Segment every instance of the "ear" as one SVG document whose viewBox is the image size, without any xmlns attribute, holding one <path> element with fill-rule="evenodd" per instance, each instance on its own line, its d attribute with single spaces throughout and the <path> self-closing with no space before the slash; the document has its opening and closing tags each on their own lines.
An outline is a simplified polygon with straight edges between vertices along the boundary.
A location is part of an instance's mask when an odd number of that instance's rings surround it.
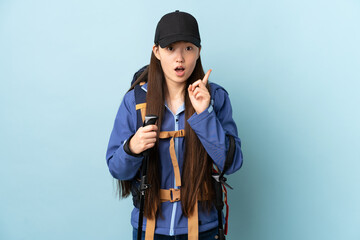
<svg viewBox="0 0 360 240">
<path fill-rule="evenodd" d="M 198 55 L 197 59 L 200 57 L 201 47 L 200 45 Z"/>
<path fill-rule="evenodd" d="M 159 48 L 159 44 L 158 46 L 154 45 L 153 46 L 153 52 L 155 56 L 159 61 L 160 59 Z"/>
</svg>

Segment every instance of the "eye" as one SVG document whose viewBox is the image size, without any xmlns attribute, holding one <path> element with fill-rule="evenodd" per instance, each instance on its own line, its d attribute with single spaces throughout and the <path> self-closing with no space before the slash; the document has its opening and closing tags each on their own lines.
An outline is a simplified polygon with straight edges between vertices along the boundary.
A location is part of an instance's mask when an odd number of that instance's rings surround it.
<svg viewBox="0 0 360 240">
<path fill-rule="evenodd" d="M 191 46 L 187 46 L 186 49 L 188 51 L 192 50 L 194 48 Z"/>
<path fill-rule="evenodd" d="M 172 51 L 173 50 L 173 46 L 169 46 L 168 45 L 167 50 Z"/>
</svg>

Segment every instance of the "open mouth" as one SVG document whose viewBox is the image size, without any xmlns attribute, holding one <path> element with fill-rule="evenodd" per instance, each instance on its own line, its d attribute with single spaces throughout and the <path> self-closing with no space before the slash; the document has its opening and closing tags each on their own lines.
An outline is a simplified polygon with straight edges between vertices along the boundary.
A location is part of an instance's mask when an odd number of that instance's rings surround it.
<svg viewBox="0 0 360 240">
<path fill-rule="evenodd" d="M 175 71 L 177 72 L 181 72 L 185 70 L 185 68 L 181 66 L 177 67 L 176 67 Z"/>
<path fill-rule="evenodd" d="M 175 68 L 176 75 L 179 77 L 183 77 L 185 73 L 185 68 L 183 66 L 179 66 Z"/>
</svg>

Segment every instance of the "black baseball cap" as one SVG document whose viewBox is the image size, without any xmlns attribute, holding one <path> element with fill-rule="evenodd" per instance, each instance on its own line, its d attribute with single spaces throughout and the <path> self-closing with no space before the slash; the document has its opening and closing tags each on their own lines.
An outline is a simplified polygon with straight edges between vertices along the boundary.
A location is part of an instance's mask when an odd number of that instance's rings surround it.
<svg viewBox="0 0 360 240">
<path fill-rule="evenodd" d="M 174 12 L 168 13 L 161 18 L 157 25 L 154 41 L 155 44 L 159 44 L 163 48 L 167 46 L 172 43 L 179 41 L 183 41 L 190 42 L 198 47 L 202 46 L 200 44 L 201 41 L 197 22 L 195 18 L 190 14 L 185 12 L 180 12 L 178 9 Z"/>
</svg>

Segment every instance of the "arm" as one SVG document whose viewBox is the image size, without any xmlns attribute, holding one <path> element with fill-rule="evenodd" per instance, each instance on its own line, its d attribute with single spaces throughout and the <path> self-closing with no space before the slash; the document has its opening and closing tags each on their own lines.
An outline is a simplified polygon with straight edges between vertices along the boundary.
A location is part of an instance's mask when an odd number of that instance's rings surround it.
<svg viewBox="0 0 360 240">
<path fill-rule="evenodd" d="M 136 174 L 141 165 L 143 157 L 141 156 L 137 157 L 127 154 L 124 150 L 123 146 L 125 142 L 131 136 L 136 132 L 136 119 L 135 100 L 133 90 L 125 94 L 123 101 L 120 106 L 115 119 L 113 129 L 109 141 L 106 155 L 107 165 L 108 163 L 109 170 L 113 177 L 122 180 L 129 180 L 133 178 Z"/>
<path fill-rule="evenodd" d="M 225 134 L 229 134 L 235 137 L 235 150 L 234 161 L 230 168 L 227 170 L 226 174 L 230 174 L 236 171 L 241 167 L 243 160 L 241 148 L 241 142 L 238 137 L 237 128 L 232 116 L 232 107 L 227 93 L 223 88 L 218 88 L 212 93 L 213 105 L 211 105 L 204 111 L 199 114 L 196 113 L 188 119 L 188 122 L 199 138 L 208 153 L 220 170 L 222 170 L 225 162 L 229 141 Z"/>
</svg>

